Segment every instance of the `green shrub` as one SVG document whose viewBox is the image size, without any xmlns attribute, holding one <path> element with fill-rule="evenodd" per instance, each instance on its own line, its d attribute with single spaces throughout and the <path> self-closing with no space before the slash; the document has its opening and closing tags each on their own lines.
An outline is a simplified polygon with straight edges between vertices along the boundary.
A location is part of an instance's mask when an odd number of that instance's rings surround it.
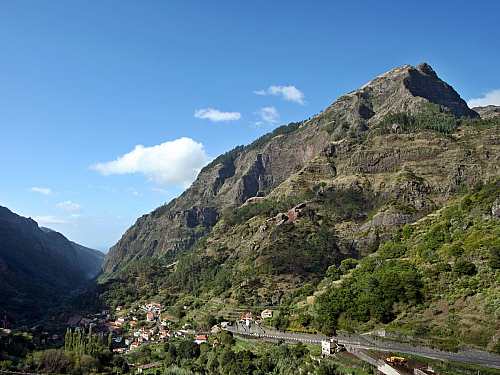
<svg viewBox="0 0 500 375">
<path fill-rule="evenodd" d="M 355 259 L 351 258 L 347 258 L 347 259 L 342 260 L 340 269 L 345 273 L 350 270 L 356 268 L 358 261 Z"/>
<path fill-rule="evenodd" d="M 392 241 L 390 241 L 380 248 L 379 253 L 382 258 L 386 259 L 395 258 L 399 258 L 405 255 L 407 250 L 406 246 L 400 243 L 395 243 Z"/>
<path fill-rule="evenodd" d="M 463 260 L 459 260 L 454 264 L 453 268 L 453 272 L 454 272 L 460 275 L 466 275 L 471 276 L 476 274 L 477 270 L 475 264 L 469 261 Z"/>
</svg>

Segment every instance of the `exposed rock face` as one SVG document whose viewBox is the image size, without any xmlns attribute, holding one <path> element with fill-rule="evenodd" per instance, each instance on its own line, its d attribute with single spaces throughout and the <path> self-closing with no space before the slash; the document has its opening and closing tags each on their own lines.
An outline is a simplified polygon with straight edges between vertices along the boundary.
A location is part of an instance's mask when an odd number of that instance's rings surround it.
<svg viewBox="0 0 500 375">
<path fill-rule="evenodd" d="M 439 79 L 433 69 L 427 63 L 422 63 L 415 69 L 408 69 L 409 76 L 404 79 L 405 85 L 413 95 L 428 99 L 430 102 L 441 105 L 448 108 L 455 116 L 460 117 L 464 116 L 477 117 L 477 113 L 469 108 L 466 103 L 456 92 L 451 86 Z"/>
<path fill-rule="evenodd" d="M 395 123 L 394 134 L 375 138 L 372 144 L 362 144 L 349 141 L 350 132 L 368 132 L 389 113 L 403 112 L 414 113 L 426 112 L 430 106 L 459 117 L 464 116 L 476 117 L 477 113 L 471 110 L 451 86 L 440 80 L 429 65 L 423 63 L 415 68 L 409 65 L 394 69 L 376 78 L 359 89 L 341 97 L 321 114 L 304 123 L 295 132 L 276 136 L 260 146 L 242 148 L 235 158 L 201 172 L 195 182 L 179 197 L 138 220 L 109 252 L 103 266 L 104 272 L 110 272 L 143 257 L 172 254 L 189 248 L 216 223 L 221 212 L 240 205 L 250 198 L 262 196 L 265 190 L 274 189 L 270 196 L 284 194 L 289 195 L 303 190 L 301 182 L 328 180 L 337 188 L 348 188 L 360 172 L 370 174 L 365 180 L 380 194 L 396 195 L 397 199 L 420 208 L 431 203 L 424 197 L 431 191 L 437 196 L 449 193 L 460 184 L 470 185 L 472 181 L 496 173 L 492 164 L 497 154 L 486 142 L 483 150 L 471 153 L 450 140 L 427 133 L 412 137 L 402 132 Z M 413 166 L 416 175 L 423 175 L 426 167 L 434 165 L 424 181 L 404 181 L 398 185 L 393 181 L 383 182 L 372 176 L 385 173 L 389 175 L 408 164 Z M 437 158 L 450 157 L 453 162 L 438 166 Z M 485 165 L 481 164 L 487 154 L 490 159 Z M 286 218 L 297 219 L 293 213 Z"/>
<path fill-rule="evenodd" d="M 471 108 L 476 112 L 484 119 L 494 117 L 500 115 L 500 106 L 490 105 L 488 106 L 481 107 L 477 107 Z"/>
<path fill-rule="evenodd" d="M 495 220 L 500 220 L 500 199 L 498 198 L 493 202 L 492 209 L 492 218 Z"/>
</svg>

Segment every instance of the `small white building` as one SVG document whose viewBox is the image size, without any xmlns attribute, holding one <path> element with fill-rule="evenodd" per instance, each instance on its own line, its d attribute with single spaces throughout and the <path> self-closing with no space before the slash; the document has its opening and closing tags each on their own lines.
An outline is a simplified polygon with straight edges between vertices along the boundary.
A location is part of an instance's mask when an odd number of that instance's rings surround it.
<svg viewBox="0 0 500 375">
<path fill-rule="evenodd" d="M 268 318 L 272 318 L 273 316 L 273 310 L 267 309 L 266 309 L 262 311 L 261 316 L 263 319 Z"/>
<path fill-rule="evenodd" d="M 337 344 L 336 340 L 332 339 L 326 339 L 328 340 L 323 340 L 321 341 L 322 347 L 322 355 L 329 355 L 334 354 L 337 346 Z"/>
</svg>

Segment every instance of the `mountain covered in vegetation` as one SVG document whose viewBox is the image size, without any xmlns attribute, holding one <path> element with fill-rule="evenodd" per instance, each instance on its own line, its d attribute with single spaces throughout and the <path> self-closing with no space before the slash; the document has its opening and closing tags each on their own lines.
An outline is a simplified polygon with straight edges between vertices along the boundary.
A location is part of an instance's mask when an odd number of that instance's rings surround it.
<svg viewBox="0 0 500 375">
<path fill-rule="evenodd" d="M 467 152 L 459 143 L 445 136 L 458 129 L 457 118 L 464 116 L 477 119 L 478 114 L 470 109 L 451 86 L 440 80 L 426 63 L 415 68 L 409 65 L 395 69 L 375 79 L 358 90 L 341 97 L 324 112 L 307 121 L 282 126 L 245 147 L 239 146 L 214 160 L 202 170 L 195 182 L 178 198 L 139 219 L 110 251 L 104 263 L 104 272 L 113 271 L 144 257 L 175 256 L 176 253 L 190 249 L 197 240 L 210 231 L 227 212 L 232 212 L 249 200 L 264 200 L 271 197 L 299 195 L 321 182 L 347 190 L 353 184 L 376 179 L 383 173 L 390 175 L 405 167 L 424 165 L 438 180 L 426 182 L 435 186 L 421 187 L 440 194 L 442 190 L 452 191 L 458 185 L 470 186 L 477 173 L 457 172 L 457 168 L 475 168 L 463 153 Z M 438 171 L 430 165 L 445 153 L 452 159 L 453 170 Z M 418 128 L 430 130 L 422 139 L 409 139 Z M 370 190 L 382 189 L 384 193 L 394 187 L 387 184 L 382 188 L 373 185 Z M 487 176 L 492 174 L 489 168 L 481 165 Z M 461 167 L 460 158 L 466 158 Z M 458 174 L 462 180 L 455 181 Z"/>
<path fill-rule="evenodd" d="M 473 217 L 480 211 L 491 210 L 485 225 L 495 234 L 499 224 L 494 205 L 475 198 L 484 188 L 498 198 L 495 179 L 500 176 L 500 119 L 492 109 L 472 111 L 452 87 L 441 80 L 429 65 L 423 63 L 416 67 L 408 65 L 394 69 L 376 78 L 359 89 L 341 97 L 323 112 L 308 120 L 281 126 L 246 146 L 239 146 L 215 159 L 202 170 L 194 183 L 179 197 L 138 219 L 106 256 L 98 285 L 80 300 L 81 305 L 96 303 L 110 306 L 154 298 L 169 306 L 173 315 L 191 298 L 205 300 L 221 297 L 245 306 L 273 306 L 282 310 L 275 320 L 280 329 L 305 329 L 330 334 L 339 329 L 373 328 L 377 324 L 391 324 L 406 332 L 431 333 L 445 324 L 428 316 L 429 311 L 458 311 L 458 296 L 471 296 L 482 292 L 486 283 L 473 281 L 484 272 L 488 273 L 487 280 L 495 281 L 496 269 L 488 261 L 494 241 L 477 250 L 472 250 L 473 245 L 457 244 L 465 250 L 452 256 L 448 248 L 456 246 L 447 233 L 436 234 L 438 230 L 450 231 L 455 224 L 439 226 L 435 229 L 422 225 L 468 196 L 471 202 L 463 215 Z M 407 228 L 422 228 L 444 238 L 430 251 L 419 230 Z M 442 284 L 428 275 L 438 262 L 450 284 L 440 290 Z M 470 343 L 463 332 L 442 330 L 440 337 L 449 336 L 460 342 Z M 472 337 L 489 326 L 470 327 Z M 463 262 L 464 268 L 475 266 L 475 274 L 460 269 Z M 487 344 L 492 346 L 494 333 L 490 329 Z M 486 295 L 495 295 L 496 282 Z M 456 313 L 456 321 L 460 322 L 463 316 Z"/>
<path fill-rule="evenodd" d="M 20 322 L 26 319 L 35 320 L 59 307 L 75 289 L 82 286 L 85 281 L 97 275 L 104 259 L 104 254 L 99 251 L 86 248 L 71 242 L 61 234 L 46 228 L 40 228 L 34 220 L 22 217 L 11 212 L 8 208 L 0 207 L 0 281 L 2 286 L 0 290 L 0 298 L 2 303 L 0 307 L 0 315 L 6 315 L 9 323 Z"/>
<path fill-rule="evenodd" d="M 350 272 L 335 266 L 330 267 L 323 281 L 313 308 L 316 312 L 318 328 L 323 332 L 332 332 L 339 328 L 347 329 L 356 327 L 370 329 L 375 322 L 388 323 L 388 328 L 394 332 L 425 342 L 431 340 L 435 345 L 444 349 L 453 350 L 460 345 L 491 349 L 500 353 L 497 323 L 500 313 L 500 178 L 495 178 L 485 184 L 478 182 L 466 195 L 449 203 L 435 212 L 415 222 L 401 227 L 394 236 L 370 256 L 364 257 Z M 342 282 L 335 282 L 342 278 Z"/>
</svg>

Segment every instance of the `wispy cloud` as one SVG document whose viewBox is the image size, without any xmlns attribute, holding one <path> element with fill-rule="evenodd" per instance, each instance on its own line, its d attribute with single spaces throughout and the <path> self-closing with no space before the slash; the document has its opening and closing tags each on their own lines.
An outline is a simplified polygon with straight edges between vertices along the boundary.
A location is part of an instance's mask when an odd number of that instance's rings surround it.
<svg viewBox="0 0 500 375">
<path fill-rule="evenodd" d="M 271 124 L 277 123 L 279 120 L 279 113 L 275 108 L 274 106 L 272 107 L 265 107 L 255 111 L 253 113 L 259 115 L 262 121 L 255 122 L 254 125 L 257 126 L 261 126 L 263 121 L 268 123 Z"/>
<path fill-rule="evenodd" d="M 171 192 L 167 190 L 159 188 L 151 188 L 150 190 L 156 193 L 160 194 L 171 195 Z"/>
<path fill-rule="evenodd" d="M 79 212 L 82 210 L 82 206 L 76 203 L 74 203 L 70 201 L 66 201 L 64 202 L 58 203 L 54 206 L 56 209 L 60 209 L 72 212 Z"/>
<path fill-rule="evenodd" d="M 44 188 L 36 187 L 33 187 L 27 191 L 33 192 L 37 192 L 40 193 L 44 195 L 53 195 L 53 194 L 50 188 Z"/>
<path fill-rule="evenodd" d="M 74 214 L 67 216 L 43 215 L 31 218 L 36 221 L 40 225 L 51 225 L 60 224 L 73 226 L 77 226 L 84 225 L 90 223 L 106 222 L 120 220 L 128 219 L 121 216 L 109 216 L 112 214 L 108 212 L 106 216 L 89 214 L 88 215 Z"/>
<path fill-rule="evenodd" d="M 293 102 L 304 105 L 308 103 L 304 100 L 305 96 L 303 92 L 294 86 L 278 86 L 272 85 L 266 90 L 258 90 L 253 92 L 257 95 L 270 95 L 281 96 L 284 100 Z"/>
<path fill-rule="evenodd" d="M 241 119 L 241 113 L 237 112 L 222 112 L 218 110 L 211 108 L 207 108 L 201 109 L 195 111 L 194 118 L 207 119 L 213 122 L 231 121 L 235 121 Z"/>
<path fill-rule="evenodd" d="M 131 188 L 127 188 L 126 191 L 128 191 L 133 192 L 131 193 L 135 196 L 142 197 L 142 195 L 138 193 L 138 192 L 135 188 L 129 187 Z"/>
<path fill-rule="evenodd" d="M 54 224 L 69 224 L 70 222 L 67 218 L 58 216 L 48 215 L 46 216 L 39 216 L 33 217 L 33 220 L 37 222 L 37 223 L 41 225 Z"/>
<path fill-rule="evenodd" d="M 500 104 L 500 89 L 496 89 L 485 93 L 483 98 L 475 98 L 471 99 L 468 101 L 468 105 L 470 108 L 482 106 L 495 105 L 499 106 Z"/>
<path fill-rule="evenodd" d="M 201 169 L 206 164 L 209 159 L 204 150 L 204 146 L 189 138 L 184 137 L 176 140 L 151 147 L 145 147 L 142 145 L 137 145 L 134 150 L 112 161 L 93 164 L 90 168 L 106 176 L 114 174 L 119 174 L 140 173 L 159 184 L 164 185 L 187 187 L 194 180 Z"/>
</svg>

